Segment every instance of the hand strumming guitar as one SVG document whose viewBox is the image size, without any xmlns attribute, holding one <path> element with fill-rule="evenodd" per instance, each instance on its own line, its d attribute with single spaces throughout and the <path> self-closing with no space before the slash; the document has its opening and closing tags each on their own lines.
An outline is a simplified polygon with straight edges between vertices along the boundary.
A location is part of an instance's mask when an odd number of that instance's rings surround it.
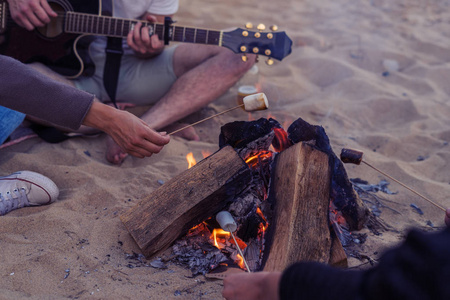
<svg viewBox="0 0 450 300">
<path fill-rule="evenodd" d="M 150 34 L 148 26 L 141 26 L 144 25 L 140 22 L 135 25 L 133 30 L 128 34 L 127 38 L 127 42 L 130 47 L 134 50 L 139 57 L 148 58 L 153 57 L 159 54 L 163 51 L 164 47 L 164 42 L 160 40 L 156 34 Z M 145 21 L 153 23 L 160 22 L 164 20 L 164 16 L 157 16 L 147 13 L 141 18 Z"/>
<path fill-rule="evenodd" d="M 46 0 L 7 0 L 9 4 L 10 13 L 14 21 L 19 25 L 31 31 L 36 27 L 44 26 L 45 24 L 49 23 L 51 17 L 56 17 L 58 13 L 54 12 Z"/>
</svg>

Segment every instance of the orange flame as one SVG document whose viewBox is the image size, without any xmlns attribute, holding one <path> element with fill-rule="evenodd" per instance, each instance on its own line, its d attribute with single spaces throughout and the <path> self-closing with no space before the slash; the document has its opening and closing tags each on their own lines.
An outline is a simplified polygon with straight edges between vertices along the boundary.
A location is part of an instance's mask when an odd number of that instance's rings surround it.
<svg viewBox="0 0 450 300">
<path fill-rule="evenodd" d="M 214 246 L 218 248 L 218 249 L 222 249 L 221 248 L 219 244 L 218 238 L 221 237 L 226 237 L 230 236 L 230 232 L 224 231 L 223 229 L 219 229 L 215 228 L 214 230 L 213 228 L 213 232 L 210 238 L 214 241 Z"/>
<path fill-rule="evenodd" d="M 236 256 L 238 260 L 237 262 L 240 268 L 245 269 L 245 264 L 243 259 L 241 255 L 239 254 L 236 255 Z"/>
<path fill-rule="evenodd" d="M 264 223 L 260 223 L 259 226 L 259 233 L 261 233 L 264 237 L 264 234 L 268 228 L 269 224 L 266 219 L 264 215 L 259 207 L 258 206 L 256 212 L 264 221 Z M 264 224 L 265 222 L 265 226 Z"/>
<path fill-rule="evenodd" d="M 196 161 L 194 157 L 192 152 L 188 153 L 188 155 L 187 153 L 186 158 L 188 162 L 188 169 L 190 168 L 196 164 Z"/>
<path fill-rule="evenodd" d="M 268 151 L 262 151 L 252 156 L 248 157 L 245 161 L 249 166 L 254 168 L 258 166 L 260 161 L 263 161 L 272 157 L 272 152 Z"/>
</svg>

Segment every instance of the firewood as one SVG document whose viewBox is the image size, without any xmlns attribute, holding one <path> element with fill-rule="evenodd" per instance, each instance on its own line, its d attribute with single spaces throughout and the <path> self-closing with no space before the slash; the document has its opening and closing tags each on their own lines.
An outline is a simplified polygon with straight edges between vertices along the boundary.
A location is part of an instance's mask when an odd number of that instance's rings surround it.
<svg viewBox="0 0 450 300">
<path fill-rule="evenodd" d="M 336 267 L 343 268 L 347 268 L 348 266 L 348 262 L 347 255 L 343 247 L 341 242 L 337 236 L 334 229 L 330 228 L 332 242 L 331 246 L 330 253 L 329 265 Z"/>
<path fill-rule="evenodd" d="M 176 176 L 154 191 L 147 197 L 121 216 L 121 220 L 145 256 L 149 258 L 168 247 L 178 238 L 186 234 L 189 229 L 218 213 L 239 193 L 248 185 L 251 179 L 251 172 L 247 165 L 239 156 L 232 147 L 226 146 L 189 169 Z"/>
<path fill-rule="evenodd" d="M 268 201 L 274 201 L 275 206 L 273 219 L 270 223 L 265 253 L 269 253 L 264 262 L 264 271 L 282 271 L 291 264 L 300 261 L 315 261 L 329 263 L 330 257 L 331 239 L 328 220 L 330 193 L 331 172 L 328 155 L 301 141 L 280 153 L 276 158 L 271 194 Z"/>
</svg>

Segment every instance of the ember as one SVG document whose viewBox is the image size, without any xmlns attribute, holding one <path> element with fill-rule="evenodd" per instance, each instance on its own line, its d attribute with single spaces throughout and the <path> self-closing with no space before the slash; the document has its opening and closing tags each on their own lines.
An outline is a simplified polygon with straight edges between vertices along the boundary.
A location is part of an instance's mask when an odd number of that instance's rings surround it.
<svg viewBox="0 0 450 300">
<path fill-rule="evenodd" d="M 144 254 L 148 258 L 172 245 L 174 260 L 189 267 L 194 275 L 208 273 L 222 265 L 240 266 L 243 258 L 248 271 L 284 269 L 288 263 L 303 259 L 334 263 L 346 263 L 346 258 L 342 245 L 347 230 L 359 229 L 365 221 L 367 210 L 353 189 L 342 163 L 335 155 L 323 128 L 311 125 L 301 119 L 295 120 L 286 132 L 276 120 L 263 118 L 250 122 L 234 122 L 223 125 L 219 139 L 219 150 L 169 181 L 155 191 L 146 199 L 120 217 Z M 231 237 L 226 233 L 217 230 L 221 227 L 214 217 L 221 211 L 227 212 L 237 225 L 233 227 Z M 242 252 L 241 258 L 237 255 Z M 341 242 L 336 237 L 336 232 Z"/>
<path fill-rule="evenodd" d="M 330 207 L 330 223 L 344 244 L 348 241 L 348 229 L 354 222 L 347 223 L 345 213 L 341 212 L 343 204 L 338 201 L 342 197 L 353 196 L 347 186 L 342 184 L 347 179 L 338 179 L 346 172 L 341 167 L 330 147 L 328 139 L 322 127 L 313 126 L 300 119 L 294 122 L 286 132 L 276 120 L 263 118 L 256 121 L 248 122 L 234 122 L 223 125 L 219 139 L 219 146 L 231 145 L 247 164 L 252 172 L 252 180 L 246 189 L 232 199 L 226 210 L 231 213 L 237 224 L 236 238 L 239 246 L 242 250 L 251 271 L 259 271 L 264 263 L 264 253 L 266 238 L 266 232 L 269 228 L 268 216 L 272 215 L 271 205 L 267 200 L 271 177 L 271 170 L 275 156 L 280 152 L 301 141 L 308 141 L 316 147 L 330 155 L 330 160 L 335 166 L 334 170 L 342 173 L 332 176 L 336 180 L 333 184 L 335 191 L 331 193 L 331 199 L 336 201 L 342 207 L 336 207 L 332 200 Z M 244 260 L 239 254 L 229 232 L 222 230 L 212 217 L 189 231 L 190 233 L 175 243 L 173 250 L 178 262 L 183 262 L 192 270 L 193 274 L 205 274 L 224 264 L 235 264 L 245 270 Z"/>
</svg>

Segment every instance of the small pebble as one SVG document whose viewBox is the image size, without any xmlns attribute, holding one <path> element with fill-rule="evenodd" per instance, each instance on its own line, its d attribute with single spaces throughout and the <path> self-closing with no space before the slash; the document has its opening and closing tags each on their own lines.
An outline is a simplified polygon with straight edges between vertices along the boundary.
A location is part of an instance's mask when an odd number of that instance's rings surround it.
<svg viewBox="0 0 450 300">
<path fill-rule="evenodd" d="M 419 215 L 423 215 L 424 214 L 422 210 L 416 205 L 413 203 L 409 205 L 411 206 L 411 207 L 415 209 L 415 210 Z"/>
<path fill-rule="evenodd" d="M 388 59 L 384 59 L 382 63 L 385 70 L 391 72 L 395 72 L 399 71 L 400 67 L 399 63 L 395 60 Z"/>
<path fill-rule="evenodd" d="M 429 157 L 420 155 L 417 157 L 417 161 L 423 161 L 427 159 Z"/>
</svg>

